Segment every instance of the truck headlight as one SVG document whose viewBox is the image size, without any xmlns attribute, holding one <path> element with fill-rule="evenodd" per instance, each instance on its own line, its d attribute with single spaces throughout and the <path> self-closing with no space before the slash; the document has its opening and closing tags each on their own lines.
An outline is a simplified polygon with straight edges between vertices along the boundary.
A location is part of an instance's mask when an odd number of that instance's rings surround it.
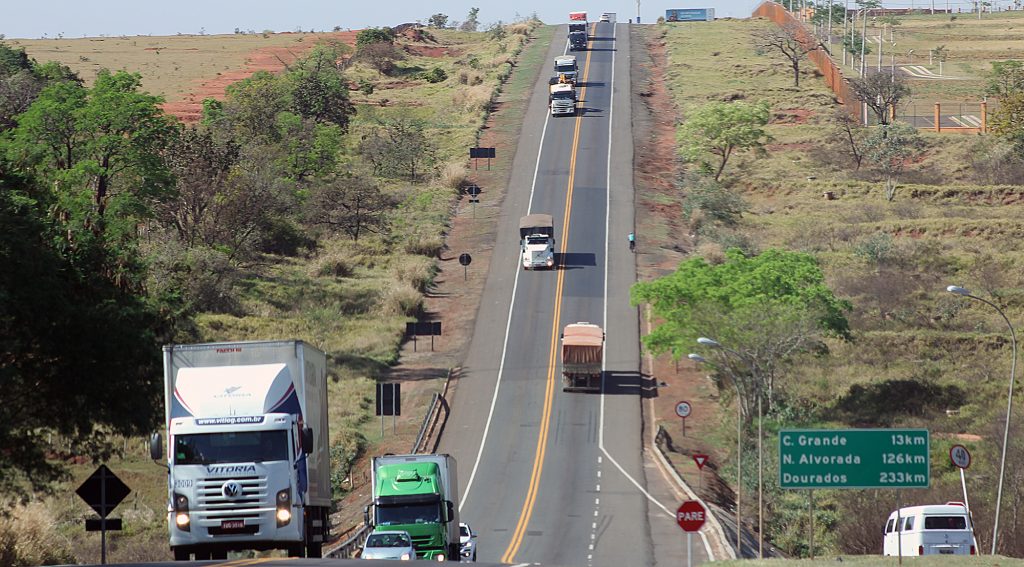
<svg viewBox="0 0 1024 567">
<path fill-rule="evenodd" d="M 173 500 L 173 512 L 176 526 L 183 531 L 190 531 L 190 527 L 189 504 L 188 499 L 185 495 L 174 493 Z"/>
<path fill-rule="evenodd" d="M 288 524 L 292 517 L 290 492 L 289 488 L 284 490 L 278 491 L 276 495 L 276 515 L 277 527 L 282 527 Z"/>
<path fill-rule="evenodd" d="M 549 257 L 546 261 L 546 265 L 549 267 L 552 267 L 554 263 L 554 261 L 553 257 Z"/>
<path fill-rule="evenodd" d="M 444 553 L 441 553 L 435 556 L 435 560 L 439 562 L 442 562 L 446 560 Z"/>
</svg>

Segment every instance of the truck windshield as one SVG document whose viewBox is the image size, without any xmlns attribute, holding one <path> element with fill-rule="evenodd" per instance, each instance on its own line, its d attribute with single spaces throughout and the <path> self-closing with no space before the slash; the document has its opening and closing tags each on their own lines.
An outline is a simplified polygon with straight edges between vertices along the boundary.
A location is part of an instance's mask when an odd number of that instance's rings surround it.
<svg viewBox="0 0 1024 567">
<path fill-rule="evenodd" d="M 576 70 L 575 66 L 570 64 L 566 64 L 562 65 L 555 65 L 555 69 L 557 73 L 574 73 Z"/>
<path fill-rule="evenodd" d="M 441 522 L 441 510 L 438 503 L 432 503 L 428 504 L 407 505 L 395 506 L 381 506 L 377 508 L 377 525 L 385 526 L 390 525 L 418 524 L 425 523 L 437 523 Z"/>
<path fill-rule="evenodd" d="M 556 92 L 551 95 L 553 100 L 575 100 L 575 97 L 572 92 Z M 535 236 L 531 238 L 536 238 Z M 546 237 L 543 238 L 546 240 Z"/>
<path fill-rule="evenodd" d="M 179 435 L 174 435 L 174 464 L 182 465 L 193 464 L 213 464 L 270 461 L 282 461 L 288 459 L 287 431 L 256 431 Z"/>
<path fill-rule="evenodd" d="M 546 245 L 548 242 L 548 237 L 541 235 L 532 235 L 527 237 L 527 244 L 532 245 Z"/>
</svg>

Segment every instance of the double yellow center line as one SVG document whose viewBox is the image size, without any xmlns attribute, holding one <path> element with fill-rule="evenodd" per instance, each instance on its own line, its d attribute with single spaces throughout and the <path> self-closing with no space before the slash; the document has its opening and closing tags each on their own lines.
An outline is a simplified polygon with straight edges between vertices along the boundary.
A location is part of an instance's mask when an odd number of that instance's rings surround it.
<svg viewBox="0 0 1024 567">
<path fill-rule="evenodd" d="M 560 252 L 560 259 L 555 293 L 548 370 L 544 402 L 535 457 L 528 490 L 518 522 L 509 545 L 501 559 L 502 563 L 513 563 L 521 545 L 532 514 L 537 495 L 542 472 L 553 404 L 556 379 L 560 315 L 565 272 L 564 267 L 568 240 L 574 181 L 582 117 L 582 112 L 577 112 L 571 154 L 567 192 Z M 583 78 L 583 86 L 580 91 L 579 101 L 584 102 L 590 67 L 592 41 L 588 41 L 588 50 Z M 596 34 L 596 22 L 592 32 Z"/>
</svg>

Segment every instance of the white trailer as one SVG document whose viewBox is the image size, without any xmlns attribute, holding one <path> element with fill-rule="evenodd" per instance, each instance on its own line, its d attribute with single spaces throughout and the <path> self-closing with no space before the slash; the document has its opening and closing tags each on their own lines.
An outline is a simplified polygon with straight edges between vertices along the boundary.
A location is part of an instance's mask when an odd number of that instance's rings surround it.
<svg viewBox="0 0 1024 567">
<path fill-rule="evenodd" d="M 160 434 L 154 434 L 150 449 L 154 459 L 166 459 L 168 470 L 168 521 L 171 547 L 176 560 L 226 558 L 227 551 L 284 549 L 292 556 L 320 557 L 328 530 L 331 499 L 328 423 L 326 354 L 299 340 L 165 345 L 164 358 L 167 453 L 163 452 Z"/>
</svg>

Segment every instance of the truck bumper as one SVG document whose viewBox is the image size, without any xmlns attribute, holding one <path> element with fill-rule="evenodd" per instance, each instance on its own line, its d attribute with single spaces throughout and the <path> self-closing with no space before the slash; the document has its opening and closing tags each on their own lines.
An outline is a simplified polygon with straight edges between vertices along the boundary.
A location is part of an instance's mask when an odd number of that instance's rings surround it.
<svg viewBox="0 0 1024 567">
<path fill-rule="evenodd" d="M 274 509 L 265 510 L 243 520 L 245 524 L 240 528 L 225 528 L 224 520 L 219 517 L 213 517 L 194 511 L 189 531 L 182 530 L 173 524 L 173 518 L 169 517 L 170 547 L 177 549 L 186 549 L 193 552 L 200 551 L 242 550 L 251 549 L 257 550 L 284 549 L 304 542 L 301 510 L 297 508 L 291 523 L 277 528 Z"/>
<path fill-rule="evenodd" d="M 600 392 L 602 380 L 600 374 L 595 375 L 563 375 L 563 391 Z"/>
</svg>

